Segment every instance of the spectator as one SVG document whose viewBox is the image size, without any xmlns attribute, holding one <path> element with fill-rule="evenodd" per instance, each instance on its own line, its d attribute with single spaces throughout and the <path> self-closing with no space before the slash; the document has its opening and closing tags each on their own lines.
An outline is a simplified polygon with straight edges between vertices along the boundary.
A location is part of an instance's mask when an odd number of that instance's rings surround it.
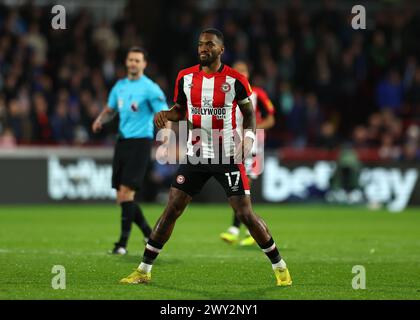
<svg viewBox="0 0 420 320">
<path fill-rule="evenodd" d="M 39 26 L 37 22 L 32 22 L 29 27 L 29 31 L 26 37 L 26 41 L 29 49 L 31 49 L 33 53 L 33 57 L 32 61 L 35 65 L 39 66 L 43 66 L 45 64 L 47 55 L 47 42 L 45 36 L 40 33 Z"/>
<path fill-rule="evenodd" d="M 380 137 L 384 129 L 383 124 L 382 118 L 380 113 L 374 113 L 369 117 L 368 132 L 368 137 L 369 145 L 372 147 L 378 147 L 380 144 Z"/>
<path fill-rule="evenodd" d="M 278 72 L 280 79 L 284 81 L 291 82 L 295 79 L 296 69 L 296 65 L 294 51 L 294 45 L 292 40 L 288 39 L 281 45 L 280 51 L 280 55 L 278 61 Z"/>
<path fill-rule="evenodd" d="M 411 142 L 409 142 L 404 145 L 400 159 L 401 160 L 402 160 L 418 164 L 420 160 L 420 152 L 418 146 L 418 144 Z"/>
<path fill-rule="evenodd" d="M 420 142 L 420 129 L 418 125 L 412 124 L 407 128 L 406 137 L 406 142 L 409 143 L 413 143 L 418 144 L 416 143 Z"/>
<path fill-rule="evenodd" d="M 308 142 L 311 144 L 315 143 L 317 136 L 320 131 L 321 125 L 324 120 L 324 117 L 321 110 L 319 105 L 317 96 L 313 93 L 308 93 L 305 99 L 305 122 L 304 120 L 306 130 L 306 134 L 308 138 Z"/>
<path fill-rule="evenodd" d="M 316 146 L 323 149 L 329 150 L 333 150 L 338 147 L 339 142 L 336 135 L 336 130 L 334 125 L 332 122 L 326 121 L 321 126 L 320 132 L 318 137 L 317 140 Z"/>
<path fill-rule="evenodd" d="M 401 150 L 396 144 L 395 146 L 394 140 L 391 134 L 387 133 L 386 133 L 382 136 L 381 145 L 379 149 L 379 157 L 384 160 L 395 160 L 399 158 L 401 154 Z"/>
<path fill-rule="evenodd" d="M 28 115 L 27 110 L 25 110 L 20 102 L 16 99 L 12 99 L 9 103 L 9 112 L 8 123 L 13 132 L 13 134 L 18 142 L 23 143 L 29 143 L 31 139 L 31 122 Z"/>
<path fill-rule="evenodd" d="M 4 95 L 2 94 L 0 94 L 0 133 L 1 135 L 4 131 L 5 130 L 8 119 L 6 118 L 8 117 L 7 110 L 6 100 Z"/>
<path fill-rule="evenodd" d="M 408 114 L 409 118 L 413 118 L 420 119 L 420 66 L 416 68 L 414 77 L 413 82 L 408 88 L 407 94 L 406 96 L 406 100 L 409 106 L 408 107 L 409 109 Z"/>
<path fill-rule="evenodd" d="M 54 140 L 60 144 L 68 144 L 72 143 L 74 137 L 75 123 L 71 118 L 68 112 L 68 107 L 65 102 L 60 101 L 57 106 L 55 114 L 53 116 L 51 122 Z"/>
<path fill-rule="evenodd" d="M 2 134 L 0 134 L 0 148 L 12 148 L 16 146 L 17 144 L 16 139 L 14 135 L 12 130 L 9 128 L 5 128 Z"/>
<path fill-rule="evenodd" d="M 354 150 L 355 149 L 365 148 L 369 147 L 368 134 L 368 129 L 364 126 L 360 125 L 354 128 L 352 137 Z"/>
<path fill-rule="evenodd" d="M 372 70 L 371 70 L 373 78 L 375 81 L 378 77 L 389 64 L 390 54 L 389 49 L 386 43 L 385 33 L 381 30 L 376 30 L 373 34 L 372 45 L 370 49 L 370 56 L 372 63 Z"/>
<path fill-rule="evenodd" d="M 294 145 L 297 147 L 302 147 L 308 144 L 315 145 L 321 125 L 323 120 L 323 116 L 319 108 L 317 97 L 314 93 L 309 93 L 302 97 L 300 95 L 296 97 L 292 110 L 286 115 L 286 122 L 294 137 Z"/>
<path fill-rule="evenodd" d="M 401 108 L 403 95 L 403 88 L 400 75 L 397 70 L 394 69 L 389 72 L 387 77 L 381 81 L 379 83 L 376 89 L 376 101 L 380 109 L 391 109 L 395 114 L 399 113 Z"/>
<path fill-rule="evenodd" d="M 50 8 L 37 5 L 2 7 L 0 14 L 0 133 L 8 126 L 18 142 L 108 144 L 111 135 L 109 130 L 93 137 L 86 129 L 106 100 L 110 84 L 124 76 L 124 59 L 127 49 L 133 45 L 143 45 L 150 49 L 149 73 L 152 78 L 160 83 L 168 97 L 172 96 L 175 71 L 181 67 L 193 63 L 188 52 L 196 52 L 196 44 L 193 40 L 201 28 L 212 26 L 223 29 L 226 37 L 226 63 L 239 57 L 250 60 L 254 76 L 253 83 L 265 88 L 270 97 L 277 100 L 281 109 L 277 116 L 282 117 L 267 139 L 267 146 L 278 146 L 280 138 L 292 136 L 294 146 L 303 147 L 316 144 L 329 145 L 325 140 L 332 128 L 328 123 L 334 123 L 334 137 L 339 140 L 352 139 L 356 147 L 381 147 L 386 151 L 390 144 L 400 148 L 408 143 L 406 127 L 420 119 L 420 70 L 417 57 L 420 47 L 417 37 L 416 14 L 403 14 L 399 11 L 386 12 L 379 7 L 368 7 L 375 29 L 371 32 L 356 32 L 349 27 L 351 15 L 332 1 L 325 1 L 323 5 L 306 5 L 310 1 L 300 0 L 285 6 L 274 1 L 272 8 L 264 7 L 264 2 L 250 10 L 239 10 L 238 0 L 227 7 L 214 0 L 205 4 L 201 1 L 191 2 L 184 6 L 168 5 L 168 10 L 161 11 L 161 19 L 166 23 L 155 26 L 152 32 L 143 26 L 150 25 L 150 21 L 139 20 L 132 12 L 137 12 L 137 1 L 128 1 L 122 15 L 113 19 L 94 20 L 92 11 L 75 6 L 66 19 L 75 27 L 64 30 L 53 30 L 50 26 L 51 15 Z M 165 45 L 154 40 L 159 38 L 165 39 Z M 94 17 L 105 17 L 99 11 Z M 48 123 L 52 131 L 48 139 Z M 360 125 L 365 119 L 369 119 L 367 124 Z"/>
<path fill-rule="evenodd" d="M 33 127 L 32 126 L 33 132 L 33 141 L 38 144 L 47 144 L 52 142 L 52 131 L 49 117 L 48 112 L 48 105 L 46 99 L 44 95 L 40 93 L 36 93 L 33 98 L 33 111 L 31 116 Z"/>
</svg>

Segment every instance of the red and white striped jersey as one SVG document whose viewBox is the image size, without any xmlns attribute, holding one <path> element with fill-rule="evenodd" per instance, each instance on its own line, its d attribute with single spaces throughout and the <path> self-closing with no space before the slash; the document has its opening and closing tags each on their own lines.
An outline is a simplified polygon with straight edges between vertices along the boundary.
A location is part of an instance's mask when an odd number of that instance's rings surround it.
<svg viewBox="0 0 420 320">
<path fill-rule="evenodd" d="M 234 156 L 234 142 L 233 140 L 237 125 L 236 120 L 236 111 L 238 103 L 245 101 L 251 96 L 252 90 L 247 79 L 229 66 L 222 64 L 218 71 L 212 74 L 208 74 L 201 70 L 201 66 L 197 65 L 180 71 L 177 78 L 175 86 L 174 102 L 187 107 L 187 117 L 191 129 L 200 129 L 200 138 L 202 157 L 207 158 L 215 158 L 215 145 L 218 148 L 223 147 L 227 156 Z M 193 146 L 198 140 L 190 129 L 187 143 L 187 155 L 194 156 Z M 215 132 L 220 132 L 222 137 L 215 135 Z"/>
</svg>

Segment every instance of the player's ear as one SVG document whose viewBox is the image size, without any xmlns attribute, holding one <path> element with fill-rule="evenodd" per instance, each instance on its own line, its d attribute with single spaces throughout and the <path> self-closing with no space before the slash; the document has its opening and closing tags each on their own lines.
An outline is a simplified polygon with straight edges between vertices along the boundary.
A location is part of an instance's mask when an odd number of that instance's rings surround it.
<svg viewBox="0 0 420 320">
<path fill-rule="evenodd" d="M 221 47 L 221 54 L 223 54 L 225 49 L 223 44 Z"/>
</svg>

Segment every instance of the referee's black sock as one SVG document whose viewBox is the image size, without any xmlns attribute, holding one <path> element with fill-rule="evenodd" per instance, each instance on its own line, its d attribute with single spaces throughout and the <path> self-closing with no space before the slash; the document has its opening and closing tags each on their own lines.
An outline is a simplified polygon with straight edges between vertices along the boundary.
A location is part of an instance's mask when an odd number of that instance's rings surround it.
<svg viewBox="0 0 420 320">
<path fill-rule="evenodd" d="M 121 233 L 120 238 L 118 242 L 119 246 L 126 247 L 131 231 L 132 222 L 133 222 L 135 214 L 136 207 L 137 207 L 134 201 L 127 201 L 125 202 L 121 202 L 122 215 L 121 216 Z"/>
<path fill-rule="evenodd" d="M 136 204 L 134 204 L 135 206 L 135 210 L 134 221 L 136 225 L 140 228 L 143 234 L 146 238 L 150 238 L 150 233 L 151 235 L 152 230 L 144 216 L 143 212 L 141 208 L 141 207 Z"/>
</svg>

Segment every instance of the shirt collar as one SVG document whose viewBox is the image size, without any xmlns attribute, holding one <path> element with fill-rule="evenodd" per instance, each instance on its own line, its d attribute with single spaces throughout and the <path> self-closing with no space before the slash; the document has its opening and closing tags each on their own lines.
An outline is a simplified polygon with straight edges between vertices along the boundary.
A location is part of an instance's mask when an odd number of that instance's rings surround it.
<svg viewBox="0 0 420 320">
<path fill-rule="evenodd" d="M 218 73 L 222 71 L 224 67 L 224 63 L 221 63 L 221 65 L 217 71 L 214 73 Z M 199 70 L 202 71 L 202 67 L 203 66 L 199 65 Z"/>
</svg>

